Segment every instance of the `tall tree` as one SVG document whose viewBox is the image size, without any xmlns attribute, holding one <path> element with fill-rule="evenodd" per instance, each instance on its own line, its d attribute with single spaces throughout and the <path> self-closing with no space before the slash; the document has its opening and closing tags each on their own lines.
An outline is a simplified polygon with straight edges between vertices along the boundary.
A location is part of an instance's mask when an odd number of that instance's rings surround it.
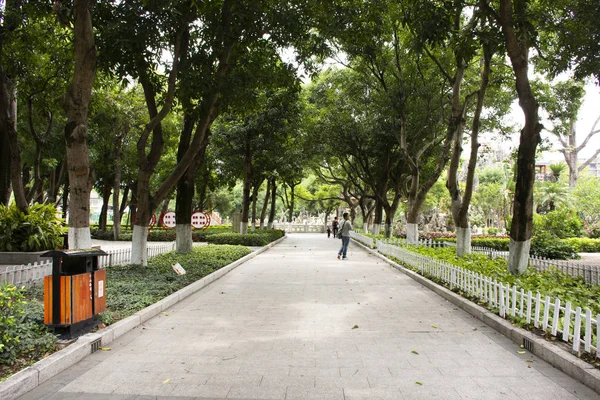
<svg viewBox="0 0 600 400">
<path fill-rule="evenodd" d="M 90 213 L 90 192 L 95 179 L 90 163 L 88 143 L 88 109 L 91 98 L 96 69 L 97 55 L 92 20 L 92 11 L 95 1 L 91 0 L 74 0 L 71 10 L 72 14 L 74 63 L 73 77 L 69 88 L 63 99 L 63 107 L 67 116 L 67 121 L 64 132 L 66 145 L 66 159 L 70 190 L 69 217 L 69 247 L 74 248 L 91 248 L 91 240 L 89 223 Z M 57 15 L 61 18 L 65 17 L 67 3 L 62 7 L 57 7 Z M 56 1 L 57 6 L 63 5 L 62 1 Z"/>
<path fill-rule="evenodd" d="M 528 1 L 510 0 L 501 0 L 494 2 L 487 0 L 481 0 L 482 5 L 496 20 L 503 33 L 506 48 L 514 74 L 519 103 L 525 117 L 525 124 L 521 132 L 518 152 L 516 185 L 514 198 L 513 215 L 510 231 L 510 244 L 509 271 L 514 274 L 523 274 L 528 265 L 530 245 L 531 246 L 533 207 L 533 193 L 535 177 L 535 156 L 537 147 L 541 140 L 540 135 L 542 128 L 538 113 L 538 104 L 532 90 L 528 74 L 529 70 L 529 53 L 532 46 L 536 32 L 532 20 Z"/>
</svg>

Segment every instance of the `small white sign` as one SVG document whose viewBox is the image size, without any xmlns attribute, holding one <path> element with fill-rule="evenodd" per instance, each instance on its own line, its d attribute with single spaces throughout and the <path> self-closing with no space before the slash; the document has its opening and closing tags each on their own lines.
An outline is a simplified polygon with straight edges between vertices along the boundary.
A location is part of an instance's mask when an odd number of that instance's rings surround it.
<svg viewBox="0 0 600 400">
<path fill-rule="evenodd" d="M 183 275 L 187 273 L 186 272 L 184 268 L 178 263 L 174 264 L 176 265 L 172 265 L 173 270 L 179 275 Z"/>
<path fill-rule="evenodd" d="M 104 282 L 105 281 L 101 280 L 99 281 L 98 282 L 98 298 L 102 298 L 104 295 Z"/>
</svg>

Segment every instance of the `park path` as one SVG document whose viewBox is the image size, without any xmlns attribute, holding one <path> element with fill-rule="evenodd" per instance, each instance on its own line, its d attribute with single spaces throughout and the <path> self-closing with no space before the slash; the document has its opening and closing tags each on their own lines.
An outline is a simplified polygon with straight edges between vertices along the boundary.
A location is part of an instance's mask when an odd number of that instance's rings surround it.
<svg viewBox="0 0 600 400">
<path fill-rule="evenodd" d="M 375 257 L 350 244 L 349 261 L 336 260 L 336 254 L 340 241 L 317 234 L 291 234 L 288 238 L 150 321 L 113 342 L 109 351 L 98 351 L 25 395 L 20 399 L 184 399 L 317 399 L 321 400 L 380 399 L 502 399 L 545 400 L 598 399 L 598 395 L 529 353 L 519 355 L 520 348 L 503 336 Z"/>
</svg>

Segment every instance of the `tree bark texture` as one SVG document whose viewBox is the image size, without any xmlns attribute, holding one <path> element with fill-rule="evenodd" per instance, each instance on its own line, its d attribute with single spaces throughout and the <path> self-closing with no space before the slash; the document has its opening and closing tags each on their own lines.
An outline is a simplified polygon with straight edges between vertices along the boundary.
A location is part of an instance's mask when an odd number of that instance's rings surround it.
<svg viewBox="0 0 600 400">
<path fill-rule="evenodd" d="M 276 192 L 277 194 L 276 178 L 272 176 L 271 181 L 271 200 L 269 216 L 267 228 L 269 229 L 273 229 L 273 225 L 275 220 L 276 210 Z"/>
<path fill-rule="evenodd" d="M 252 152 L 250 146 L 250 139 L 251 138 L 247 137 L 244 158 L 244 175 L 242 195 L 242 207 L 240 227 L 240 233 L 245 234 L 248 232 L 248 227 L 249 211 L 251 199 L 251 189 L 253 177 Z"/>
<path fill-rule="evenodd" d="M 110 197 L 112 190 L 112 186 L 109 182 L 105 182 L 103 186 L 102 197 L 103 201 L 99 218 L 99 230 L 103 232 L 106 231 L 108 215 L 108 208 Z"/>
<path fill-rule="evenodd" d="M 264 224 L 266 216 L 267 208 L 268 208 L 271 190 L 271 180 L 269 179 L 268 178 L 266 188 L 266 192 L 263 205 L 260 216 L 260 230 L 264 229 Z"/>
<path fill-rule="evenodd" d="M 23 212 L 28 213 L 28 204 L 23 183 L 21 169 L 21 155 L 16 128 L 16 116 L 17 112 L 16 95 L 16 89 L 13 83 L 7 75 L 2 71 L 0 71 L 0 128 L 6 136 L 10 153 L 10 174 L 12 186 L 12 190 L 15 200 L 16 206 Z"/>
<path fill-rule="evenodd" d="M 113 234 L 114 240 L 119 240 L 121 231 L 121 216 L 122 216 L 120 200 L 120 192 L 122 169 L 122 145 L 124 134 L 117 135 L 114 151 L 115 166 L 114 170 L 113 193 Z"/>
<path fill-rule="evenodd" d="M 66 144 L 66 154 L 70 191 L 69 220 L 69 247 L 74 248 L 91 248 L 91 241 L 89 225 L 90 211 L 90 193 L 94 178 L 90 167 L 89 150 L 87 141 L 88 129 L 88 107 L 90 102 L 95 73 L 97 58 L 92 22 L 92 12 L 93 0 L 75 0 L 73 5 L 74 61 L 74 68 L 73 79 L 69 88 L 63 99 L 63 107 L 67 116 L 67 121 L 64 132 Z"/>
</svg>

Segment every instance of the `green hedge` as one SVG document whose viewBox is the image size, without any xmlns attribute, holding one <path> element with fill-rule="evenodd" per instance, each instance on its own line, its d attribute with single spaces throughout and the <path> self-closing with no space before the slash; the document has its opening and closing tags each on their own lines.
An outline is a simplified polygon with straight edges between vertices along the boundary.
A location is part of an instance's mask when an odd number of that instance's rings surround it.
<svg viewBox="0 0 600 400">
<path fill-rule="evenodd" d="M 194 247 L 192 252 L 183 254 L 175 252 L 166 253 L 152 258 L 148 263 L 148 267 L 136 266 L 114 266 L 107 268 L 107 311 L 99 314 L 104 324 L 110 324 L 117 320 L 124 318 L 154 303 L 176 291 L 250 253 L 248 247 L 236 246 L 223 246 L 210 245 Z M 186 275 L 176 275 L 171 266 L 178 263 L 186 270 Z"/>
<path fill-rule="evenodd" d="M 595 253 L 600 252 L 600 239 L 582 238 L 569 238 L 567 239 L 563 239 L 562 241 L 567 243 L 576 249 L 577 252 L 584 252 Z"/>
<path fill-rule="evenodd" d="M 205 230 L 194 230 L 192 234 L 192 240 L 195 242 L 205 242 L 207 236 L 219 233 L 231 232 L 231 226 L 217 226 L 213 227 L 210 227 Z M 166 230 L 161 228 L 153 228 L 148 234 L 148 241 L 175 241 L 176 237 L 175 229 L 170 229 Z M 108 230 L 104 232 L 92 228 L 91 234 L 92 238 L 99 240 L 114 240 L 112 230 Z M 120 240 L 125 241 L 132 241 L 132 230 L 123 230 L 120 236 Z"/>
<path fill-rule="evenodd" d="M 235 233 L 223 233 L 210 235 L 206 236 L 206 241 L 210 243 L 219 244 L 246 245 L 244 246 L 264 246 L 284 236 L 285 234 L 283 230 L 262 230 L 245 234 Z"/>
</svg>

